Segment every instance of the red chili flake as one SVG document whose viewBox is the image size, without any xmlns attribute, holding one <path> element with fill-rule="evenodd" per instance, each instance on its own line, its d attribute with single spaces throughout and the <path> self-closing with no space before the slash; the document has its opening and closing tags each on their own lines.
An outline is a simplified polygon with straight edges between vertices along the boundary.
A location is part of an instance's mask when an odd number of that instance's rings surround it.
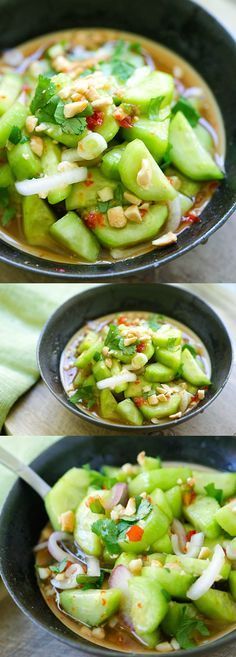
<svg viewBox="0 0 236 657">
<path fill-rule="evenodd" d="M 139 208 L 139 211 L 141 215 L 141 217 L 145 216 L 146 212 L 147 214 L 147 209 L 143 208 Z"/>
<path fill-rule="evenodd" d="M 136 525 L 132 525 L 128 531 L 126 532 L 126 536 L 128 537 L 131 542 L 137 542 L 141 540 L 143 535 L 144 531 L 140 526 Z"/>
<path fill-rule="evenodd" d="M 101 111 L 95 111 L 92 115 L 87 117 L 86 120 L 88 129 L 93 130 L 98 126 L 101 126 L 103 123 L 104 117 L 104 113 Z"/>
<path fill-rule="evenodd" d="M 124 117 L 122 118 L 118 118 L 120 117 L 116 115 L 116 117 L 115 117 L 121 127 L 126 128 L 131 128 L 133 125 L 133 120 L 131 116 Z"/>
<path fill-rule="evenodd" d="M 145 402 L 146 400 L 142 397 L 134 397 L 134 402 L 138 408 L 139 407 L 142 406 Z"/>
<path fill-rule="evenodd" d="M 184 493 L 183 498 L 183 502 L 184 506 L 188 506 L 192 504 L 194 501 L 196 497 L 196 493 L 193 491 L 188 491 Z"/>
<path fill-rule="evenodd" d="M 197 222 L 201 221 L 200 216 L 198 215 L 193 211 L 191 212 L 190 212 L 186 215 L 183 218 L 183 222 L 187 222 L 191 224 L 194 223 L 199 223 Z"/>
<path fill-rule="evenodd" d="M 186 538 L 186 542 L 188 542 L 192 539 L 190 538 L 197 533 L 196 530 L 191 530 L 187 533 Z"/>
<path fill-rule="evenodd" d="M 124 316 L 120 316 L 119 318 L 118 316 L 117 322 L 119 325 L 122 324 L 126 324 L 127 320 L 128 319 Z"/>
<path fill-rule="evenodd" d="M 141 342 L 137 345 L 136 350 L 138 352 L 143 352 L 145 349 L 145 342 Z"/>
<path fill-rule="evenodd" d="M 31 92 L 32 89 L 31 86 L 27 85 L 29 84 L 24 84 L 22 87 L 22 91 L 29 92 Z"/>
<path fill-rule="evenodd" d="M 93 183 L 94 185 L 94 180 L 93 180 L 91 172 L 89 172 L 87 178 L 84 182 L 84 184 L 88 187 L 92 185 Z"/>
<path fill-rule="evenodd" d="M 84 217 L 87 225 L 90 229 L 93 229 L 99 226 L 103 226 L 104 224 L 104 216 L 102 213 L 94 211 L 91 211 Z"/>
</svg>

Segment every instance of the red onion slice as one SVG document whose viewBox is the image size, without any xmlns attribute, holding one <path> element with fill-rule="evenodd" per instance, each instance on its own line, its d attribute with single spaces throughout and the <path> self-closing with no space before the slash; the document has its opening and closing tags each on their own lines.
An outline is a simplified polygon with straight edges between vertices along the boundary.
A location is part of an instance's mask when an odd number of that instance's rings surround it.
<svg viewBox="0 0 236 657">
<path fill-rule="evenodd" d="M 168 201 L 167 205 L 169 210 L 167 222 L 165 228 L 165 232 L 170 232 L 168 231 L 174 232 L 177 230 L 180 224 L 182 215 L 180 199 L 178 195 L 173 201 Z"/>
<path fill-rule="evenodd" d="M 224 550 L 225 548 L 226 554 L 228 559 L 233 561 L 236 560 L 236 541 L 234 538 L 233 541 L 229 542 L 230 541 L 225 541 L 223 544 Z"/>
<path fill-rule="evenodd" d="M 182 95 L 186 98 L 195 98 L 193 97 L 203 98 L 203 94 L 202 90 L 198 87 L 190 87 L 185 89 Z"/>
<path fill-rule="evenodd" d="M 215 547 L 212 559 L 209 565 L 203 573 L 194 583 L 187 592 L 187 597 L 193 601 L 198 599 L 204 595 L 212 586 L 219 576 L 223 566 L 225 562 L 225 556 L 223 548 L 219 544 Z"/>
<path fill-rule="evenodd" d="M 179 545 L 179 549 L 181 550 L 181 554 L 184 552 L 186 544 L 186 533 L 183 525 L 178 519 L 174 519 L 171 528 L 175 535 L 177 536 Z M 176 541 L 173 542 L 176 543 Z"/>
<path fill-rule="evenodd" d="M 124 505 L 127 503 L 128 499 L 128 487 L 126 483 L 124 483 L 118 482 L 118 483 L 114 485 L 110 491 L 109 496 L 105 499 L 103 501 L 103 505 L 106 510 L 110 510 L 119 503 L 123 504 Z"/>
<path fill-rule="evenodd" d="M 128 589 L 128 584 L 130 577 L 131 579 L 131 574 L 127 567 L 121 564 L 114 568 L 109 578 L 108 583 L 109 588 L 117 588 L 123 592 L 123 593 L 127 593 Z"/>
<path fill-rule="evenodd" d="M 51 579 L 51 585 L 56 588 L 59 589 L 63 590 L 76 588 L 78 586 L 77 581 L 77 576 L 84 573 L 82 566 L 79 564 L 73 564 L 67 568 L 64 574 L 65 578 L 62 580 L 58 580 L 55 578 Z"/>
<path fill-rule="evenodd" d="M 68 552 L 64 551 L 58 544 L 61 540 L 71 539 L 71 534 L 64 532 L 60 531 L 56 531 L 51 534 L 48 541 L 48 550 L 49 552 L 55 560 L 59 562 L 65 559 L 65 558 L 76 563 L 78 560 L 70 554 L 70 556 L 68 556 Z"/>
</svg>

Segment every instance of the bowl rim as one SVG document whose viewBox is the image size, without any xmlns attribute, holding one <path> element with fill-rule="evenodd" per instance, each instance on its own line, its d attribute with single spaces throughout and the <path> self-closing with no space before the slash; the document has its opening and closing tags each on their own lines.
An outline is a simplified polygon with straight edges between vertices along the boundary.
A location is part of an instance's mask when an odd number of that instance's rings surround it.
<svg viewBox="0 0 236 657">
<path fill-rule="evenodd" d="M 31 272 L 35 274 L 46 275 L 50 278 L 63 279 L 61 278 L 86 282 L 93 281 L 99 278 L 100 281 L 109 281 L 112 277 L 123 278 L 151 270 L 155 270 L 184 255 L 194 248 L 207 241 L 230 217 L 236 209 L 236 196 L 230 207 L 217 222 L 202 234 L 195 238 L 194 241 L 189 243 L 172 253 L 167 250 L 166 254 L 162 255 L 161 260 L 155 260 L 155 255 L 157 252 L 153 249 L 153 261 L 140 264 L 138 262 L 150 253 L 140 255 L 115 262 L 109 263 L 91 263 L 93 264 L 82 263 L 78 264 L 62 263 L 41 258 L 39 256 L 28 253 L 0 238 L 0 262 L 11 265 L 17 269 Z M 211 12 L 193 0 L 181 0 L 182 4 L 191 5 L 197 10 L 200 19 L 207 20 L 208 24 L 218 31 L 219 36 L 222 34 L 236 54 L 236 42 L 231 33 L 219 21 Z M 205 208 L 200 215 L 204 221 Z M 1 244 L 6 252 L 7 253 L 1 254 Z M 116 264 L 121 267 L 121 271 L 116 271 Z M 127 270 L 122 269 L 127 262 Z M 21 262 L 25 257 L 28 262 Z M 90 271 L 94 266 L 97 271 Z M 14 259 L 19 257 L 19 262 Z M 77 273 L 77 268 L 82 270 Z M 227 144 L 227 132 L 226 134 L 226 146 Z M 106 272 L 108 268 L 112 271 Z"/>
<path fill-rule="evenodd" d="M 105 288 L 103 285 L 96 285 L 93 289 L 90 288 L 74 295 L 61 304 L 51 315 L 45 324 L 38 339 L 36 351 L 37 363 L 41 377 L 49 390 L 57 400 L 61 404 L 70 411 L 84 420 L 108 430 L 135 432 L 139 433 L 159 431 L 170 428 L 187 421 L 205 410 L 218 396 L 222 391 L 229 379 L 232 370 L 233 362 L 233 344 L 230 335 L 226 326 L 216 311 L 198 295 L 183 288 L 175 285 L 163 283 L 147 283 L 144 287 L 153 286 L 157 289 L 164 286 L 168 289 L 169 288 L 180 291 L 185 298 L 190 297 L 194 299 L 201 307 L 205 311 L 210 309 L 211 315 L 217 323 L 228 344 L 229 352 L 229 367 L 225 379 L 210 399 L 204 400 L 200 403 L 188 413 L 184 414 L 181 418 L 165 422 L 161 422 L 157 424 L 149 423 L 138 426 L 129 425 L 121 423 L 119 424 L 111 423 L 100 417 L 87 414 L 83 409 L 72 404 L 68 400 L 59 375 L 59 381 L 64 397 L 60 398 L 50 381 L 48 381 L 47 370 L 42 365 L 43 343 L 48 331 L 57 322 L 57 318 L 63 312 L 68 318 L 67 307 L 74 303 L 75 305 L 86 298 L 94 297 L 92 296 Z M 110 283 L 109 287 L 126 289 L 125 284 Z M 133 286 L 139 287 L 139 284 L 133 284 Z"/>
<path fill-rule="evenodd" d="M 1 546 L 1 538 L 0 540 L 0 573 L 5 586 L 8 592 L 18 608 L 37 626 L 45 630 L 52 636 L 63 643 L 69 645 L 78 650 L 78 654 L 84 652 L 95 657 L 102 657 L 106 656 L 115 657 L 119 657 L 123 654 L 128 654 L 132 657 L 147 657 L 147 652 L 135 652 L 125 653 L 107 648 L 104 648 L 88 642 L 82 639 L 82 644 L 75 639 L 72 631 L 71 637 L 67 637 L 62 633 L 56 629 L 49 627 L 47 621 L 38 620 L 34 614 L 34 610 L 29 610 L 13 590 L 4 571 L 4 552 Z M 64 447 L 70 437 L 70 440 L 76 439 L 77 444 L 89 441 L 87 436 L 81 436 L 64 436 L 41 452 L 34 460 L 30 462 L 29 466 L 37 472 L 42 468 L 44 463 L 51 457 L 53 459 L 58 451 L 64 451 Z M 202 657 L 207 653 L 211 653 L 219 647 L 233 642 L 236 638 L 236 629 L 233 630 L 220 638 L 193 648 L 185 650 L 178 650 L 177 654 L 181 657 L 194 657 L 198 655 Z M 17 491 L 20 479 L 18 478 L 11 488 L 5 500 L 0 513 L 0 529 L 2 521 L 4 523 L 4 516 L 7 512 L 8 506 L 11 502 L 11 498 Z M 175 441 L 179 441 L 186 440 L 185 436 L 176 436 Z M 187 440 L 198 440 L 200 436 L 190 436 Z M 161 657 L 169 657 L 170 652 L 163 652 Z M 209 437 L 214 440 L 218 439 L 223 441 L 225 437 L 214 437 Z M 150 657 L 154 657 L 158 653 L 150 651 L 149 653 Z M 113 439 L 113 436 L 105 436 L 105 440 Z M 161 440 L 166 440 L 164 436 L 161 436 Z"/>
</svg>

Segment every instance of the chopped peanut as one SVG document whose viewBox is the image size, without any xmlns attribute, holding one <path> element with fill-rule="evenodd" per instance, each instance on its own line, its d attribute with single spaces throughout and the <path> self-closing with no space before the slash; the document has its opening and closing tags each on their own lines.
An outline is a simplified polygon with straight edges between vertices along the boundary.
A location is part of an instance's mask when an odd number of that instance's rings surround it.
<svg viewBox="0 0 236 657">
<path fill-rule="evenodd" d="M 145 451 L 141 451 L 138 455 L 137 457 L 137 461 L 140 466 L 142 466 L 144 464 L 144 460 L 146 455 Z"/>
<path fill-rule="evenodd" d="M 136 511 L 136 504 L 135 499 L 136 498 L 132 497 L 128 500 L 128 502 L 122 515 L 122 517 L 125 516 L 129 516 L 127 517 L 134 515 Z"/>
<path fill-rule="evenodd" d="M 106 346 L 104 346 L 102 350 L 102 354 L 105 356 L 107 356 L 109 353 L 109 348 Z"/>
<path fill-rule="evenodd" d="M 148 397 L 148 404 L 152 406 L 153 405 L 155 405 L 159 403 L 159 399 L 158 399 L 157 395 L 153 394 Z"/>
<path fill-rule="evenodd" d="M 140 558 L 136 558 L 138 559 L 132 559 L 129 564 L 128 567 L 131 573 L 135 575 L 138 574 L 140 574 L 142 569 L 142 559 Z"/>
<path fill-rule="evenodd" d="M 111 187 L 108 186 L 98 191 L 98 195 L 100 199 L 102 202 L 106 202 L 113 199 L 113 191 Z"/>
<path fill-rule="evenodd" d="M 136 180 L 138 185 L 140 185 L 143 189 L 147 189 L 150 187 L 152 179 L 152 171 L 150 163 L 148 159 L 147 158 L 143 158 L 142 160 L 142 164 L 141 168 L 138 172 Z"/>
<path fill-rule="evenodd" d="M 162 393 L 159 393 L 157 397 L 158 401 L 162 403 L 162 402 L 166 402 L 167 401 L 167 397 L 166 394 Z"/>
<path fill-rule="evenodd" d="M 124 339 L 124 345 L 125 347 L 135 343 L 136 341 L 136 337 L 134 336 L 130 337 L 128 337 Z"/>
<path fill-rule="evenodd" d="M 106 358 L 105 361 L 106 368 L 107 366 L 110 370 L 112 366 L 112 359 L 110 358 Z"/>
<path fill-rule="evenodd" d="M 64 114 L 65 118 L 71 118 L 75 116 L 80 113 L 87 107 L 88 103 L 87 99 L 83 99 L 75 102 L 69 103 L 67 103 L 64 107 Z"/>
<path fill-rule="evenodd" d="M 168 642 L 167 641 L 158 644 L 155 649 L 156 651 L 161 653 L 164 652 L 169 652 L 173 651 L 173 649 L 172 645 Z"/>
<path fill-rule="evenodd" d="M 125 474 L 130 475 L 136 474 L 136 466 L 135 466 L 130 463 L 126 463 L 121 466 L 121 469 Z"/>
<path fill-rule="evenodd" d="M 182 416 L 182 412 L 180 411 L 176 413 L 169 416 L 169 418 L 174 420 L 177 419 L 181 418 Z"/>
<path fill-rule="evenodd" d="M 26 123 L 25 121 L 26 128 L 28 132 L 33 132 L 35 129 L 38 122 L 38 120 L 35 116 L 31 115 L 26 118 Z"/>
<path fill-rule="evenodd" d="M 108 221 L 111 227 L 120 228 L 124 227 L 127 223 L 127 219 L 124 214 L 124 212 L 122 206 L 115 206 L 114 208 L 110 208 L 107 213 L 108 217 Z"/>
<path fill-rule="evenodd" d="M 43 153 L 43 142 L 42 138 L 37 136 L 33 136 L 30 141 L 30 145 L 31 149 L 37 156 L 41 157 Z"/>
<path fill-rule="evenodd" d="M 61 531 L 70 532 L 72 533 L 74 530 L 75 520 L 75 516 L 73 512 L 74 511 L 68 510 L 60 515 L 59 521 L 61 526 Z"/>
<path fill-rule="evenodd" d="M 178 242 L 177 241 L 177 235 L 174 233 L 170 231 L 169 232 L 156 239 L 152 241 L 152 244 L 159 247 L 166 246 L 170 244 Z"/>
<path fill-rule="evenodd" d="M 59 97 L 63 100 L 66 100 L 71 96 L 72 92 L 72 87 L 68 85 L 64 87 L 58 92 Z"/>
<path fill-rule="evenodd" d="M 199 559 L 208 559 L 211 555 L 211 550 L 207 547 L 202 547 L 198 556 Z"/>
<path fill-rule="evenodd" d="M 130 205 L 124 212 L 124 213 L 128 220 L 137 223 L 142 223 L 142 217 L 137 206 L 137 205 L 132 204 L 134 205 Z"/>
<path fill-rule="evenodd" d="M 72 62 L 70 62 L 67 58 L 62 55 L 58 55 L 53 61 L 53 68 L 58 72 L 67 72 L 71 70 L 72 66 L 71 67 Z"/>
<path fill-rule="evenodd" d="M 199 400 L 203 400 L 205 397 L 205 391 L 200 389 L 199 389 L 197 393 L 198 398 Z"/>
<path fill-rule="evenodd" d="M 124 194 L 124 198 L 133 205 L 140 205 L 142 202 L 142 200 L 137 197 L 129 192 L 125 191 Z"/>
<path fill-rule="evenodd" d="M 92 107 L 96 110 L 102 110 L 102 109 L 111 105 L 112 105 L 113 101 L 111 96 L 102 96 L 98 98 L 93 100 L 92 101 Z"/>
<path fill-rule="evenodd" d="M 105 637 L 105 631 L 103 627 L 95 627 L 97 628 L 93 628 L 92 631 L 91 630 L 93 636 L 101 640 L 103 640 Z"/>
</svg>

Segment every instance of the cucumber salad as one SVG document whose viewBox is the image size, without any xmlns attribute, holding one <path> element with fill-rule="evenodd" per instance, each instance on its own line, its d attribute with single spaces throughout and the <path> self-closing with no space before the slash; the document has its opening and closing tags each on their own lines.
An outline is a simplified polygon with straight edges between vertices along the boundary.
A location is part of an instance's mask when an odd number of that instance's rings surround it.
<svg viewBox="0 0 236 657">
<path fill-rule="evenodd" d="M 62 354 L 60 369 L 62 383 L 71 403 L 81 407 L 88 413 L 95 414 L 110 423 L 140 426 L 151 423 L 156 424 L 166 420 L 178 420 L 203 400 L 211 383 L 210 377 L 211 365 L 205 346 L 197 335 L 185 326 L 166 316 L 144 312 L 130 312 L 126 311 L 90 322 L 72 337 Z"/>
<path fill-rule="evenodd" d="M 0 148 L 1 152 L 0 183 L 1 236 L 27 251 L 58 262 L 106 262 L 132 257 L 150 249 L 157 250 L 177 242 L 178 232 L 199 221 L 201 212 L 223 177 L 223 153 L 221 148 L 215 106 L 211 113 L 209 106 L 215 102 L 196 73 L 199 86 L 190 86 L 190 80 L 178 64 L 174 66 L 172 53 L 171 64 L 159 63 L 158 46 L 141 38 L 138 42 L 134 35 L 112 36 L 109 30 L 72 31 L 63 39 L 60 33 L 36 40 L 18 50 L 5 52 L 0 64 Z"/>
<path fill-rule="evenodd" d="M 129 652 L 136 652 L 151 649 L 160 653 L 192 648 L 202 643 L 206 643 L 232 630 L 236 623 L 236 473 L 202 470 L 197 466 L 162 464 L 161 459 L 147 456 L 144 451 L 139 454 L 135 465 L 127 463 L 119 467 L 103 466 L 100 471 L 90 469 L 89 465 L 74 467 L 65 473 L 48 492 L 44 502 L 50 523 L 44 528 L 35 547 L 37 580 L 43 596 L 50 608 L 70 630 L 92 642 L 113 649 Z"/>
</svg>

